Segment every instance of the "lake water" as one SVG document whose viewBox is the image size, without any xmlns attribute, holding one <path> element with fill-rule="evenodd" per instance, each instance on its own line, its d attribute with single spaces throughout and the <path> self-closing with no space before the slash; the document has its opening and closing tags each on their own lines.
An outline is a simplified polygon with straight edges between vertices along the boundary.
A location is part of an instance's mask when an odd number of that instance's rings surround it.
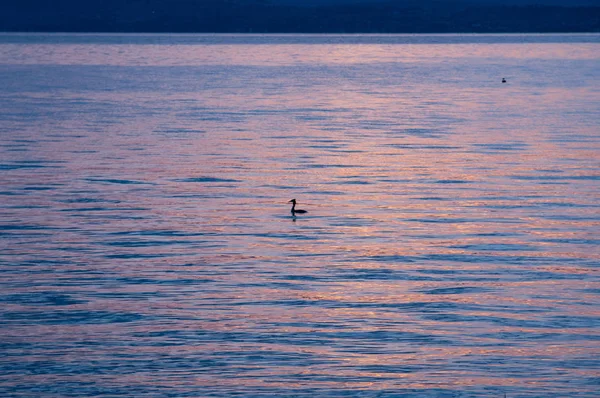
<svg viewBox="0 0 600 398">
<path fill-rule="evenodd" d="M 600 397 L 600 35 L 297 36 L 1 34 L 0 39 L 0 396 L 9 397 L 135 396 L 140 397 L 509 397 Z M 294 197 L 307 214 L 292 218 L 288 201 Z"/>
</svg>

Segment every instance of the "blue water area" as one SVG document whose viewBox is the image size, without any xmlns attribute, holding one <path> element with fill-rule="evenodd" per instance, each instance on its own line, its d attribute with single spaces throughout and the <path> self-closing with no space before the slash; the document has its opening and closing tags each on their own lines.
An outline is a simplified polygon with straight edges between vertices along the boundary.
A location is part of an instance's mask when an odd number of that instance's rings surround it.
<svg viewBox="0 0 600 398">
<path fill-rule="evenodd" d="M 600 389 L 599 167 L 600 35 L 140 35 L 0 34 L 0 387 L 1 397 L 147 396 L 152 397 L 595 397 Z M 308 213 L 292 215 L 290 199 Z"/>
</svg>

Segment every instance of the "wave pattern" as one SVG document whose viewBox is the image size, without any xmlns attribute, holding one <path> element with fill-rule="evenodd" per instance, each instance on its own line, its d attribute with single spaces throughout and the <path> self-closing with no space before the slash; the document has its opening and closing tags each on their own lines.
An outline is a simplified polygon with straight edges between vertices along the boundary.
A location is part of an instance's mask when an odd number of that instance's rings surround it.
<svg viewBox="0 0 600 398">
<path fill-rule="evenodd" d="M 502 45 L 469 39 L 462 43 L 389 43 L 370 38 L 367 44 L 287 42 L 281 37 L 253 42 L 178 43 L 162 36 L 160 45 L 143 46 L 147 36 L 136 37 L 130 53 L 145 58 L 139 65 L 121 65 L 122 46 L 103 39 L 71 38 L 93 56 L 107 52 L 106 64 L 70 59 L 71 46 L 39 35 L 15 40 L 0 35 L 0 51 L 10 51 L 15 61 L 0 60 L 0 282 L 0 396 L 39 396 L 316 397 L 597 397 L 600 364 L 599 181 L 598 35 L 589 35 L 583 44 L 556 36 L 529 54 L 527 40 L 506 36 Z M 40 43 L 63 57 L 56 65 L 37 61 L 30 56 Z M 292 218 L 288 202 L 293 197 L 308 214 Z M 228 62 L 215 66 L 221 53 Z"/>
</svg>

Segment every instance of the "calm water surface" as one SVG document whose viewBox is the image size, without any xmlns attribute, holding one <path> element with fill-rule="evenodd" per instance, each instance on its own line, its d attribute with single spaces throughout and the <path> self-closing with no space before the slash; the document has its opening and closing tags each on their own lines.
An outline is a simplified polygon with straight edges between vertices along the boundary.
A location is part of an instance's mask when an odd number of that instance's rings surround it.
<svg viewBox="0 0 600 398">
<path fill-rule="evenodd" d="M 166 397 L 284 396 L 307 397 L 540 397 L 599 397 L 600 383 L 600 35 L 530 36 L 216 36 L 2 35 L 0 43 L 0 394 L 6 397 L 131 396 Z M 293 198 L 310 213 L 293 219 L 288 201 Z"/>
</svg>

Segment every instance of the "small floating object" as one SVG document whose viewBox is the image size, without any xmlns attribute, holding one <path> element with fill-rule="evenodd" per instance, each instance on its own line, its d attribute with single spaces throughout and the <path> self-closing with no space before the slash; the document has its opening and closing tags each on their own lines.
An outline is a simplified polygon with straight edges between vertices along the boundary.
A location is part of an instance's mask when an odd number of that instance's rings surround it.
<svg viewBox="0 0 600 398">
<path fill-rule="evenodd" d="M 507 83 L 507 82 L 505 78 L 502 78 L 502 83 Z"/>
<path fill-rule="evenodd" d="M 297 214 L 303 214 L 308 212 L 305 210 L 299 209 L 295 209 L 296 205 L 296 199 L 293 199 L 288 202 L 288 203 L 292 203 L 291 213 L 293 217 L 294 216 Z"/>
</svg>

